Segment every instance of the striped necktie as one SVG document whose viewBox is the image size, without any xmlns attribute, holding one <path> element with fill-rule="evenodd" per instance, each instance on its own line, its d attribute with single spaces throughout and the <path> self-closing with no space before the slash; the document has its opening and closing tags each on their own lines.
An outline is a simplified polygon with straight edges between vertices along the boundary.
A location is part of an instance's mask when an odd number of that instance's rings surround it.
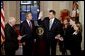
<svg viewBox="0 0 85 56">
<path fill-rule="evenodd" d="M 32 24 L 30 20 L 29 25 L 32 30 Z"/>
</svg>

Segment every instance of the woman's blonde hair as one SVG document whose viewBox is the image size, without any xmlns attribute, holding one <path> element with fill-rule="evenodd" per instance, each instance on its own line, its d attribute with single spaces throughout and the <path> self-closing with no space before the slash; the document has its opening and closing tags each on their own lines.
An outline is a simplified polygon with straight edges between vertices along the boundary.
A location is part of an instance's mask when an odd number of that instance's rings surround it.
<svg viewBox="0 0 85 56">
<path fill-rule="evenodd" d="M 82 32 L 82 25 L 80 23 L 76 23 L 76 27 L 77 26 L 79 30 L 77 31 Z"/>
</svg>

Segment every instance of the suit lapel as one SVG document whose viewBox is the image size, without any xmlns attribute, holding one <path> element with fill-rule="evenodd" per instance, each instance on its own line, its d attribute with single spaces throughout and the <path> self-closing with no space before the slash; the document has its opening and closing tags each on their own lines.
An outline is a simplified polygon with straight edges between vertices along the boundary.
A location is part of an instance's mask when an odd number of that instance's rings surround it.
<svg viewBox="0 0 85 56">
<path fill-rule="evenodd" d="M 47 21 L 47 28 L 49 31 L 49 18 Z"/>
<path fill-rule="evenodd" d="M 8 24 L 8 27 L 10 27 L 12 33 L 16 34 L 17 36 L 18 32 L 17 34 L 16 30 L 14 26 L 13 27 Z"/>
</svg>

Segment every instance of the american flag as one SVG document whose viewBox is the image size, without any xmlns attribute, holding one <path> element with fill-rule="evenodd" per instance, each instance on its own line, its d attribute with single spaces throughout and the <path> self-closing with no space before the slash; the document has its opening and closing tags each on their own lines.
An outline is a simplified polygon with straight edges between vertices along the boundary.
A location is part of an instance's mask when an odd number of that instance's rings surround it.
<svg viewBox="0 0 85 56">
<path fill-rule="evenodd" d="M 3 2 L 1 0 L 1 40 L 4 40 L 5 38 L 4 30 L 5 26 L 5 19 L 3 6 Z"/>
</svg>

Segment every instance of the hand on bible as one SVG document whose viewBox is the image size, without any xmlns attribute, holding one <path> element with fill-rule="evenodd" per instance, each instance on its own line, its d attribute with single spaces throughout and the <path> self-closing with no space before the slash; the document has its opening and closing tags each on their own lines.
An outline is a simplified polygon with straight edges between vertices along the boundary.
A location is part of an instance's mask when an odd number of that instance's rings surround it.
<svg viewBox="0 0 85 56">
<path fill-rule="evenodd" d="M 59 37 L 59 40 L 62 41 L 64 40 L 63 37 Z"/>
<path fill-rule="evenodd" d="M 60 34 L 58 34 L 55 38 L 55 39 L 59 39 L 60 38 Z"/>
<path fill-rule="evenodd" d="M 23 37 L 19 35 L 18 38 L 18 40 L 21 40 L 22 38 Z"/>
<path fill-rule="evenodd" d="M 25 45 L 25 42 L 23 42 L 22 45 Z"/>
</svg>

